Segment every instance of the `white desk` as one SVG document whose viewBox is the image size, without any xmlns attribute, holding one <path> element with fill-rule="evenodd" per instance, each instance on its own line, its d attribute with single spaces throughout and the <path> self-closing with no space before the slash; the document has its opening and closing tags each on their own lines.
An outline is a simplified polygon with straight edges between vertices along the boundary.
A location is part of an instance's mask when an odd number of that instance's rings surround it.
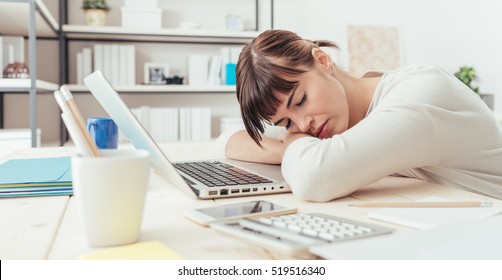
<svg viewBox="0 0 502 280">
<path fill-rule="evenodd" d="M 183 212 L 189 209 L 256 199 L 259 198 L 296 206 L 300 212 L 322 212 L 354 219 L 390 226 L 385 223 L 380 223 L 367 217 L 367 209 L 346 206 L 357 201 L 403 201 L 414 200 L 432 196 L 436 196 L 460 200 L 475 199 L 492 200 L 496 206 L 502 206 L 502 201 L 492 199 L 458 189 L 411 179 L 387 177 L 347 197 L 327 203 L 313 203 L 301 201 L 290 194 L 281 194 L 210 200 L 196 200 L 188 197 L 162 179 L 152 171 L 143 220 L 140 241 L 159 240 L 189 259 L 273 259 L 286 257 L 226 236 L 198 225 L 184 218 Z M 81 254 L 100 249 L 87 247 L 74 199 L 68 196 L 49 197 L 16 198 L 0 199 L 0 259 L 78 259 Z M 174 143 L 161 146 L 172 160 L 197 159 L 212 158 L 212 141 L 208 143 Z M 51 157 L 72 155 L 76 150 L 72 147 L 58 147 L 56 148 L 36 148 L 18 151 L 0 160 L 0 163 L 12 158 L 35 157 Z M 410 230 L 405 228 L 394 226 L 399 231 Z"/>
</svg>

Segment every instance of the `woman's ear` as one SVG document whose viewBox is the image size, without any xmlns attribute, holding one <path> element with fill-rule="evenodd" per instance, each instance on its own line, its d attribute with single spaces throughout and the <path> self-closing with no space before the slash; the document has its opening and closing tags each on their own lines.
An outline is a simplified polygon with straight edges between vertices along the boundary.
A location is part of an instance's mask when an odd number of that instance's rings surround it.
<svg viewBox="0 0 502 280">
<path fill-rule="evenodd" d="M 331 70 L 333 65 L 333 63 L 330 57 L 323 51 L 319 48 L 313 48 L 312 50 L 312 54 L 316 62 L 326 69 L 329 70 Z"/>
</svg>

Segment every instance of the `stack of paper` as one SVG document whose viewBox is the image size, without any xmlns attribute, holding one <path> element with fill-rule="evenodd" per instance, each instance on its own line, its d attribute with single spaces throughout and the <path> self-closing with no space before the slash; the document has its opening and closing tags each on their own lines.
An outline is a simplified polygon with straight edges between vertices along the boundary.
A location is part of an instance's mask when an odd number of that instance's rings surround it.
<svg viewBox="0 0 502 280">
<path fill-rule="evenodd" d="M 47 195 L 72 195 L 71 162 L 71 157 L 57 157 L 55 158 L 42 158 L 16 159 L 10 160 L 0 165 L 0 197 L 46 196 Z"/>
<path fill-rule="evenodd" d="M 472 221 L 479 220 L 502 213 L 502 208 L 498 207 L 440 207 L 412 208 L 387 208 L 377 209 L 367 212 L 370 218 L 399 225 L 421 230 L 425 230 L 450 224 Z M 431 197 L 421 200 L 422 202 L 426 201 L 437 202 L 449 200 L 437 197 Z"/>
</svg>

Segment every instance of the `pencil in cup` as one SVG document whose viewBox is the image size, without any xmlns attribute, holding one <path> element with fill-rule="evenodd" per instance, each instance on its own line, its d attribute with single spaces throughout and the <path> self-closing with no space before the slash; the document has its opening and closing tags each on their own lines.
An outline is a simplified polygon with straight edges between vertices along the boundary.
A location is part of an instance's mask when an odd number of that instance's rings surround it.
<svg viewBox="0 0 502 280">
<path fill-rule="evenodd" d="M 80 130 L 84 132 L 85 141 L 88 143 L 91 149 L 92 155 L 96 157 L 100 155 L 97 147 L 90 135 L 83 120 L 82 116 L 74 99 L 71 92 L 68 87 L 63 85 L 60 90 L 64 99 L 68 105 L 68 107 L 73 115 Z"/>
<path fill-rule="evenodd" d="M 54 94 L 56 100 L 63 113 L 61 115 L 62 119 L 66 126 L 80 153 L 84 156 L 98 157 L 99 153 L 95 144 L 92 140 L 82 121 L 82 119 L 80 116 L 80 125 L 78 119 L 73 112 L 70 107 L 68 102 L 61 91 L 55 91 Z M 76 104 L 74 106 L 76 109 Z"/>
</svg>

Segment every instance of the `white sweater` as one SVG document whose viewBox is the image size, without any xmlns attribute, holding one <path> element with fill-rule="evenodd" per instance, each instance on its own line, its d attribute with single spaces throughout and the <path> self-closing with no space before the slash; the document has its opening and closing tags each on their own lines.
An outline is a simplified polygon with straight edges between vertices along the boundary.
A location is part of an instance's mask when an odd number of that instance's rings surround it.
<svg viewBox="0 0 502 280">
<path fill-rule="evenodd" d="M 327 201 L 345 196 L 383 177 L 395 174 L 468 189 L 502 199 L 502 130 L 497 124 L 492 112 L 483 101 L 451 74 L 439 68 L 425 65 L 414 65 L 401 68 L 384 74 L 377 87 L 365 118 L 356 125 L 345 132 L 328 139 L 321 140 L 313 137 L 300 138 L 289 145 L 283 158 L 282 171 L 294 194 L 305 200 L 316 201 Z"/>
</svg>

